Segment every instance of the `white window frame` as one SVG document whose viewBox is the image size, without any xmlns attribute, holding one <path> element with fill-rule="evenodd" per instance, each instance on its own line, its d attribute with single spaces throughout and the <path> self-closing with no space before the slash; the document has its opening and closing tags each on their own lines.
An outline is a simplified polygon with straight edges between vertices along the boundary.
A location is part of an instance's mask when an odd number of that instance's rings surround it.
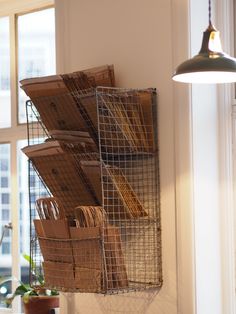
<svg viewBox="0 0 236 314">
<path fill-rule="evenodd" d="M 12 276 L 18 278 L 20 277 L 20 266 L 19 233 L 19 224 L 18 201 L 18 193 L 17 170 L 17 143 L 19 140 L 23 140 L 27 138 L 27 133 L 26 124 L 18 124 L 18 100 L 17 91 L 18 87 L 17 80 L 17 48 L 16 35 L 17 31 L 16 22 L 16 17 L 20 15 L 45 9 L 54 6 L 54 0 L 12 0 L 4 1 L 0 0 L 0 17 L 8 16 L 10 25 L 10 70 L 11 76 L 10 80 L 11 96 L 11 128 L 0 128 L 0 143 L 10 143 L 11 165 L 11 194 L 10 198 L 11 210 L 11 221 L 13 226 L 12 235 Z M 14 302 L 13 303 L 12 309 L 0 309 L 0 314 L 7 313 L 19 313 L 20 305 L 20 300 L 18 297 L 18 301 Z"/>
<path fill-rule="evenodd" d="M 200 144 L 194 142 L 192 136 L 193 126 L 191 86 L 175 85 L 174 90 L 175 121 L 176 177 L 177 250 L 178 262 L 177 266 L 178 276 L 178 314 L 201 314 L 198 306 L 201 301 L 202 295 L 197 288 L 196 247 L 205 243 L 196 243 L 196 223 L 195 218 L 197 214 L 195 204 L 197 195 L 194 194 L 194 182 L 195 172 L 193 161 L 196 156 L 193 147 Z M 231 117 L 233 98 L 233 85 L 218 85 L 217 100 L 218 110 L 217 117 L 218 121 L 219 171 L 219 181 L 220 189 L 219 193 L 220 219 L 219 238 L 215 240 L 220 242 L 220 253 L 219 260 L 221 267 L 220 271 L 217 275 L 220 279 L 221 284 L 220 288 L 221 292 L 216 312 L 213 300 L 207 293 L 208 303 L 204 305 L 206 310 L 209 306 L 214 313 L 236 314 L 235 283 L 235 246 L 234 229 L 235 211 L 232 194 L 233 190 L 232 177 L 233 172 L 232 163 L 232 138 Z M 174 50 L 173 54 L 174 58 L 173 63 L 176 65 L 189 57 L 191 45 L 191 37 L 190 25 L 191 21 L 190 6 L 197 0 L 173 0 L 172 6 L 173 18 L 173 25 L 172 30 L 174 34 L 173 41 Z M 230 55 L 233 51 L 233 0 L 216 0 L 212 3 L 216 11 L 216 24 L 221 33 L 224 48 Z M 207 288 L 209 284 L 209 295 L 215 295 L 216 287 L 210 285 L 209 280 L 207 284 L 207 273 L 206 275 Z M 181 179 L 182 173 L 186 175 Z"/>
<path fill-rule="evenodd" d="M 220 140 L 220 157 L 221 167 L 220 178 L 222 183 L 221 204 L 222 211 L 221 218 L 221 232 L 220 237 L 221 241 L 222 285 L 222 313 L 236 314 L 236 275 L 235 271 L 236 267 L 235 255 L 236 243 L 235 233 L 236 227 L 235 220 L 236 216 L 235 211 L 235 201 L 236 199 L 234 191 L 233 180 L 235 180 L 233 172 L 233 132 L 232 118 L 233 112 L 232 105 L 235 104 L 235 84 L 228 84 L 219 87 L 218 90 L 219 128 Z M 221 31 L 221 35 L 223 39 L 224 50 L 231 55 L 235 55 L 235 18 L 236 18 L 234 10 L 236 7 L 236 0 L 216 0 L 217 12 L 217 22 Z"/>
</svg>

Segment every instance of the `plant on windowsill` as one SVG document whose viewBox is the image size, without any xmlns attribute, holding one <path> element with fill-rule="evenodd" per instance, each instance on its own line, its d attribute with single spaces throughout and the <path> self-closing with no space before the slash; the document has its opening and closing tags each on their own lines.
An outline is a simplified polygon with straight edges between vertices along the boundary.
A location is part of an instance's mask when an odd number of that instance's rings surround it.
<svg viewBox="0 0 236 314">
<path fill-rule="evenodd" d="M 44 279 L 42 275 L 37 273 L 35 265 L 31 259 L 28 255 L 24 254 L 23 256 L 26 261 L 28 261 L 31 266 L 31 272 L 35 279 L 38 283 L 37 287 L 31 287 L 28 283 L 26 284 L 12 277 L 10 277 L 0 280 L 0 286 L 10 281 L 18 281 L 19 285 L 12 294 L 6 296 L 5 301 L 8 308 L 11 304 L 16 296 L 21 296 L 23 302 L 24 308 L 24 314 L 48 314 L 51 308 L 59 308 L 59 299 L 58 295 L 59 293 L 55 290 L 49 290 L 44 287 Z"/>
</svg>

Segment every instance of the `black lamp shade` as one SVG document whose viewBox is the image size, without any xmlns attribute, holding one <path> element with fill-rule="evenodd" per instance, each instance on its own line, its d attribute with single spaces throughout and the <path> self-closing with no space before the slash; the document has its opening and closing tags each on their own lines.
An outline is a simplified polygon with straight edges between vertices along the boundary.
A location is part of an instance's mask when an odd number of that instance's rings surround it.
<svg viewBox="0 0 236 314">
<path fill-rule="evenodd" d="M 177 68 L 173 76 L 173 80 L 186 83 L 223 83 L 236 82 L 236 60 L 228 55 L 222 51 L 219 37 L 219 33 L 210 22 L 210 24 L 205 32 L 204 31 L 201 51 L 200 49 L 199 54 L 188 60 L 180 64 Z"/>
</svg>

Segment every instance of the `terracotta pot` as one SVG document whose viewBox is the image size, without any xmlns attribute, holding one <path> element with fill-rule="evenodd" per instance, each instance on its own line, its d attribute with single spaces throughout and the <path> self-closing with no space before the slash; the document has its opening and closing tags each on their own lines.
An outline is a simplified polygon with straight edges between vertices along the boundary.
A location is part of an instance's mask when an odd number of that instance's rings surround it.
<svg viewBox="0 0 236 314">
<path fill-rule="evenodd" d="M 49 314 L 49 312 L 51 309 L 59 307 L 59 297 L 53 296 L 33 296 L 29 298 L 29 302 L 28 303 L 24 303 L 24 313 L 27 314 Z"/>
</svg>

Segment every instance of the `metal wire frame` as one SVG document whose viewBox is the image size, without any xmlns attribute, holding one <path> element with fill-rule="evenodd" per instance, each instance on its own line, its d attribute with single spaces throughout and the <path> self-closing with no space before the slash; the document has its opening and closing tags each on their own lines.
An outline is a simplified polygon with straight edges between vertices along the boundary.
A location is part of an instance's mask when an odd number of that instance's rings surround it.
<svg viewBox="0 0 236 314">
<path fill-rule="evenodd" d="M 124 255 L 124 262 L 128 280 L 128 285 L 114 285 L 112 277 L 108 272 L 109 264 L 112 269 L 112 259 L 104 258 L 106 265 L 103 271 L 103 287 L 109 287 L 97 292 L 108 293 L 115 293 L 141 290 L 161 286 L 162 282 L 161 239 L 160 206 L 160 187 L 158 147 L 156 91 L 152 89 L 131 89 L 105 88 L 96 88 L 96 100 L 93 114 L 97 115 L 98 126 L 94 127 L 94 122 L 82 104 L 86 104 L 87 100 L 95 97 L 95 90 L 83 93 L 73 93 L 72 97 L 76 100 L 80 107 L 80 113 L 92 131 L 91 135 L 97 143 L 100 157 L 101 189 L 101 204 L 108 214 L 109 218 L 109 223 L 119 229 L 121 238 L 121 249 Z M 29 145 L 36 144 L 49 137 L 49 133 L 44 126 L 37 111 L 31 102 L 28 102 L 27 107 Z M 133 206 L 127 206 L 127 198 L 124 194 L 128 187 L 133 191 L 127 195 L 134 199 L 138 198 L 141 205 L 141 213 L 136 217 L 126 213 L 120 214 L 116 209 L 125 209 L 124 202 L 129 209 Z M 41 273 L 42 258 L 34 228 L 31 224 L 31 256 L 36 265 Z M 148 126 L 143 116 L 134 118 L 133 114 L 143 110 L 139 99 L 140 95 L 149 95 L 149 116 L 150 120 Z M 105 226 L 103 224 L 101 240 L 102 249 L 104 256 L 109 255 L 110 247 L 112 241 L 104 234 Z M 38 197 L 51 194 L 42 180 L 38 193 Z M 31 221 L 37 217 L 32 200 L 30 203 Z M 74 287 L 58 287 L 65 291 L 83 291 Z M 123 194 L 116 192 L 123 186 L 125 190 Z M 30 196 L 32 192 L 29 181 Z M 125 131 L 131 132 L 126 136 Z M 150 134 L 152 138 L 151 143 L 149 139 Z M 126 122 L 121 123 L 124 117 Z M 145 136 L 141 133 L 146 132 Z"/>
<path fill-rule="evenodd" d="M 38 216 L 35 209 L 35 199 L 45 196 L 51 196 L 50 192 L 47 187 L 40 178 L 36 170 L 33 166 L 30 160 L 28 160 L 28 179 L 29 199 L 30 233 L 30 257 L 33 264 L 30 263 L 29 272 L 29 277 L 31 286 L 37 286 L 39 285 L 34 274 L 35 268 L 38 276 L 43 275 L 42 264 L 42 258 L 39 246 L 37 235 L 35 234 L 35 230 L 33 222 Z M 49 136 L 47 130 L 41 122 L 40 117 L 38 113 L 31 100 L 27 100 L 26 103 L 27 130 L 28 146 L 41 143 Z"/>
<path fill-rule="evenodd" d="M 98 87 L 96 91 L 97 100 L 98 120 L 99 147 L 100 151 L 103 197 L 102 203 L 105 211 L 109 213 L 110 223 L 119 227 L 121 233 L 122 243 L 122 249 L 125 259 L 125 264 L 128 276 L 129 286 L 121 292 L 128 291 L 141 290 L 153 287 L 160 287 L 162 283 L 161 235 L 160 202 L 160 182 L 159 169 L 158 138 L 156 89 L 130 89 Z M 117 209 L 122 206 L 114 192 L 114 187 L 107 183 L 106 174 L 108 168 L 118 169 L 119 182 L 121 187 L 123 180 L 120 175 L 124 176 L 143 206 L 148 215 L 137 217 L 129 217 L 126 215 L 117 215 Z M 141 122 L 141 119 L 133 117 L 135 112 L 139 114 L 142 110 L 140 100 L 141 95 L 149 98 L 150 112 L 150 119 L 149 123 Z M 145 145 L 145 140 L 139 134 L 145 129 L 150 127 L 152 129 L 146 138 L 147 142 L 152 135 L 153 140 Z M 123 129 L 127 130 L 127 124 L 129 124 L 130 137 L 123 138 Z M 109 113 L 109 106 L 113 107 L 115 106 L 122 108 Z M 116 293 L 117 289 L 111 289 L 108 293 Z M 125 116 L 125 122 L 121 121 Z M 108 196 L 112 195 L 112 201 Z"/>
</svg>

